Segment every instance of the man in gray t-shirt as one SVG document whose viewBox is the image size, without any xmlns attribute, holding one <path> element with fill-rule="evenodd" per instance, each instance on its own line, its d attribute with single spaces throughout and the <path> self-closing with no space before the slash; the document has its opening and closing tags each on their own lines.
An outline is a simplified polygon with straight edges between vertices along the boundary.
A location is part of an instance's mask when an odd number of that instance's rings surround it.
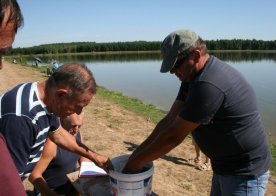
<svg viewBox="0 0 276 196">
<path fill-rule="evenodd" d="M 161 51 L 163 58 L 161 73 L 169 72 L 176 75 L 182 82 L 178 95 L 168 114 L 159 122 L 151 134 L 133 153 L 130 157 L 123 171 L 123 172 L 130 173 L 141 171 L 145 164 L 158 158 L 167 153 L 182 142 L 189 133 L 192 133 L 193 137 L 200 148 L 210 159 L 214 173 L 212 181 L 211 195 L 233 195 L 237 193 L 240 195 L 264 195 L 269 176 L 269 168 L 272 162 L 272 158 L 267 139 L 257 106 L 255 93 L 252 88 L 240 73 L 230 66 L 215 57 L 208 54 L 207 48 L 203 40 L 193 32 L 188 30 L 178 30 L 168 35 L 164 40 L 161 46 Z"/>
<path fill-rule="evenodd" d="M 180 118 L 200 124 L 192 133 L 193 137 L 200 148 L 211 160 L 213 169 L 215 173 L 223 175 L 244 175 L 254 177 L 258 177 L 267 171 L 271 163 L 271 157 L 263 125 L 262 124 L 260 115 L 258 111 L 256 99 L 253 89 L 242 76 L 242 75 L 230 66 L 211 55 L 206 62 L 204 68 L 200 74 L 199 74 L 189 82 L 183 82 L 176 100 L 181 101 L 184 103 L 179 114 Z"/>
</svg>

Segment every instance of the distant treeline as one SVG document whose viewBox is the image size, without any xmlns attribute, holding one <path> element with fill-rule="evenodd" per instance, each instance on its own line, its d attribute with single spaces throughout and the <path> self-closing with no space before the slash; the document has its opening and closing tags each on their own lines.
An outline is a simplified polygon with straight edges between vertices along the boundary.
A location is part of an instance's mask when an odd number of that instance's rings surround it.
<svg viewBox="0 0 276 196">
<path fill-rule="evenodd" d="M 85 42 L 59 43 L 53 44 L 48 44 L 30 47 L 22 48 L 14 48 L 8 53 L 12 55 L 20 54 L 24 55 L 33 54 L 51 54 L 72 53 L 95 52 L 101 52 L 132 51 L 155 51 L 160 49 L 161 42 L 155 41 L 134 41 L 132 42 L 113 42 L 107 43 Z M 276 40 L 271 41 L 255 40 L 256 39 L 250 40 L 234 39 L 232 40 L 214 40 L 206 41 L 207 46 L 209 50 L 276 50 Z"/>
</svg>

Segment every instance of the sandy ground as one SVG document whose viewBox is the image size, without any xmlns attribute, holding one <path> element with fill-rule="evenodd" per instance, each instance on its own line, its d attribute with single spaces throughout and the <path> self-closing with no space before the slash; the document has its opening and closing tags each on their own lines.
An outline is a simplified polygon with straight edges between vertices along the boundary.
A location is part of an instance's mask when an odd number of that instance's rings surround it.
<svg viewBox="0 0 276 196">
<path fill-rule="evenodd" d="M 96 95 L 91 102 L 85 109 L 85 118 L 82 130 L 87 145 L 99 153 L 104 154 L 112 158 L 124 154 L 128 154 L 148 136 L 155 124 L 124 109 L 113 103 L 103 100 Z M 193 165 L 188 163 L 187 160 L 195 156 L 194 150 L 190 140 L 188 137 L 182 144 L 163 157 L 154 162 L 155 171 L 154 171 L 152 187 L 154 194 L 164 196 L 171 195 L 178 196 L 187 195 L 204 196 L 209 195 L 212 171 L 200 171 Z M 4 92 L 16 85 L 23 82 L 41 81 L 46 79 L 46 76 L 30 68 L 24 67 L 17 65 L 5 63 L 4 69 L 0 71 L 0 92 Z M 267 189 L 266 196 L 276 195 L 276 176 L 271 176 Z M 23 181 L 26 191 L 32 190 L 32 186 L 27 181 Z"/>
</svg>

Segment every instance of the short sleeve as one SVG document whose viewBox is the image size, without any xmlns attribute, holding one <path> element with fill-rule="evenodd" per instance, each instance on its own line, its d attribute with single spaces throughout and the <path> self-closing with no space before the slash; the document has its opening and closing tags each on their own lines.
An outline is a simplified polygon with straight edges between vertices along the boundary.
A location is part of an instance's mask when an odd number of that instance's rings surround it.
<svg viewBox="0 0 276 196">
<path fill-rule="evenodd" d="M 219 89 L 215 86 L 207 82 L 194 82 L 189 85 L 189 88 L 186 100 L 184 106 L 179 115 L 182 118 L 186 120 L 205 125 L 209 123 L 212 119 L 216 113 L 218 111 L 224 100 L 224 93 Z"/>
<path fill-rule="evenodd" d="M 17 169 L 20 174 L 24 172 L 29 156 L 32 147 L 35 142 L 37 133 L 33 123 L 26 117 L 22 116 L 19 116 L 11 115 L 7 117 L 5 117 L 2 121 L 1 132 L 2 132 L 5 138 L 7 145 L 12 157 Z"/>
<path fill-rule="evenodd" d="M 188 91 L 189 83 L 182 82 L 180 87 L 179 90 L 176 100 L 182 101 L 186 101 L 185 100 L 187 96 Z"/>
<path fill-rule="evenodd" d="M 53 114 L 52 114 L 48 116 L 49 124 L 49 132 L 53 132 L 60 128 L 61 124 L 60 126 L 60 119 Z"/>
</svg>

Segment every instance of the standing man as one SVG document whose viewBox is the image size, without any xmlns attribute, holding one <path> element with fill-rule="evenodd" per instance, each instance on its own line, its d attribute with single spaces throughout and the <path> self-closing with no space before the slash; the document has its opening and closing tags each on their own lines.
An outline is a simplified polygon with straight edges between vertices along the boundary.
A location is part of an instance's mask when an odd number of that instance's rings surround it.
<svg viewBox="0 0 276 196">
<path fill-rule="evenodd" d="M 168 35 L 164 40 L 161 46 L 161 51 L 163 58 L 161 69 L 162 73 L 169 72 L 176 75 L 182 82 L 178 95 L 168 114 L 159 122 L 151 134 L 133 153 L 130 157 L 123 171 L 129 173 L 137 172 L 141 171 L 145 164 L 158 158 L 164 155 L 177 146 L 184 140 L 189 133 L 192 133 L 193 137 L 200 148 L 210 159 L 212 164 L 213 174 L 211 192 L 211 196 L 240 195 L 264 195 L 269 176 L 269 170 L 272 160 L 267 138 L 257 106 L 255 93 L 250 85 L 239 72 L 229 65 L 214 56 L 208 54 L 207 48 L 203 40 L 196 34 L 189 30 L 178 30 Z"/>
<path fill-rule="evenodd" d="M 39 192 L 43 195 L 53 195 L 57 194 L 62 195 L 77 195 L 76 191 L 67 177 L 67 174 L 76 171 L 77 167 L 77 162 L 81 163 L 83 161 L 88 160 L 79 155 L 68 151 L 59 147 L 54 143 L 51 140 L 47 139 L 40 159 L 34 168 L 30 175 L 29 180 L 35 187 L 35 193 Z M 78 142 L 83 142 L 83 138 L 80 129 L 83 123 L 83 112 L 79 115 L 75 113 L 71 115 L 61 119 L 61 123 L 62 127 L 72 135 L 73 135 Z"/>
<path fill-rule="evenodd" d="M 11 47 L 15 37 L 17 31 L 23 24 L 23 17 L 20 8 L 18 4 L 15 0 L 0 0 L 0 69 L 4 68 L 3 67 L 2 60 L 3 56 Z M 0 155 L 1 159 L 0 168 L 0 195 L 21 196 L 26 195 L 24 188 L 21 181 L 8 150 L 5 139 L 0 132 Z"/>
<path fill-rule="evenodd" d="M 107 170 L 111 163 L 108 157 L 98 154 L 82 144 L 78 144 L 73 136 L 60 126 L 60 122 L 58 117 L 63 118 L 74 113 L 80 114 L 83 108 L 89 104 L 93 96 L 96 92 L 96 83 L 91 71 L 83 64 L 72 63 L 62 65 L 45 81 L 40 83 L 36 82 L 20 84 L 4 94 L 0 98 L 0 130 L 6 140 L 8 147 L 18 171 L 22 179 L 26 178 L 30 173 L 39 159 L 45 142 L 48 136 L 55 144 L 61 147 L 85 157 L 91 160 L 100 167 Z"/>
</svg>

